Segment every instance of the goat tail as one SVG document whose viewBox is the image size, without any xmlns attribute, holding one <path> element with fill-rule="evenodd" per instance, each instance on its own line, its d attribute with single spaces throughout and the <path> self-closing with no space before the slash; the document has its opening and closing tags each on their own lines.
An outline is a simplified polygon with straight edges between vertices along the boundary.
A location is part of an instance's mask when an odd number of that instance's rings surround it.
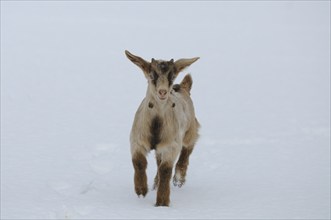
<svg viewBox="0 0 331 220">
<path fill-rule="evenodd" d="M 192 78 L 190 74 L 187 74 L 183 79 L 180 84 L 180 88 L 184 89 L 185 90 L 190 94 L 190 93 L 192 86 L 193 82 Z"/>
</svg>

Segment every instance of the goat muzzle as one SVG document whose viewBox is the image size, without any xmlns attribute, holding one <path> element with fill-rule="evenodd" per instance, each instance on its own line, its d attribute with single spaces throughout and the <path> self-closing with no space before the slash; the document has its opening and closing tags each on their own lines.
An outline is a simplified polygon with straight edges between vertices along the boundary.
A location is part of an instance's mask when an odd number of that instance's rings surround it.
<svg viewBox="0 0 331 220">
<path fill-rule="evenodd" d="M 160 89 L 158 92 L 158 96 L 161 100 L 165 100 L 167 97 L 167 95 L 168 91 L 164 89 Z"/>
</svg>

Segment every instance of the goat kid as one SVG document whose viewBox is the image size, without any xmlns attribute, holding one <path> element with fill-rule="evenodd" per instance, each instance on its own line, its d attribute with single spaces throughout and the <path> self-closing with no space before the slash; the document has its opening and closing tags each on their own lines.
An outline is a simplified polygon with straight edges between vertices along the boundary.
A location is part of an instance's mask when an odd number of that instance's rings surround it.
<svg viewBox="0 0 331 220">
<path fill-rule="evenodd" d="M 126 57 L 141 69 L 148 81 L 148 86 L 146 95 L 138 109 L 135 116 L 130 136 L 131 151 L 134 170 L 134 179 L 135 191 L 138 196 L 144 196 L 148 193 L 147 177 L 146 173 L 147 163 L 146 157 L 148 152 L 155 149 L 158 170 L 154 180 L 154 189 L 157 189 L 157 196 L 155 206 L 169 206 L 170 200 L 170 183 L 173 167 L 178 156 L 179 158 L 176 164 L 173 180 L 174 185 L 180 187 L 184 184 L 190 155 L 198 138 L 198 134 L 199 124 L 196 118 L 192 101 L 190 97 L 190 92 L 192 85 L 192 79 L 190 75 L 186 75 L 180 84 L 172 85 L 175 79 L 181 71 L 199 59 L 198 57 L 189 59 L 184 59 L 165 61 L 152 59 L 150 63 L 138 56 L 133 55 L 129 51 L 125 51 Z"/>
</svg>

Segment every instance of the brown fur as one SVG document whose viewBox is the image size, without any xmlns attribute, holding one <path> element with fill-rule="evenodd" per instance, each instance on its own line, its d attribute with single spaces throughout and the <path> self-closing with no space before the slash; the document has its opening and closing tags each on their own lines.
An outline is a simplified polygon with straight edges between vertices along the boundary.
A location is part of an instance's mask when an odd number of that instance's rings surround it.
<svg viewBox="0 0 331 220">
<path fill-rule="evenodd" d="M 179 73 L 198 59 L 198 58 L 165 61 L 153 59 L 149 62 L 126 51 L 127 57 L 135 64 L 142 69 L 148 81 L 148 86 L 146 96 L 137 110 L 134 120 L 130 136 L 132 160 L 135 171 L 135 190 L 138 196 L 142 195 L 145 196 L 148 190 L 147 183 L 146 169 L 147 165 L 146 154 L 153 149 L 156 151 L 156 155 L 158 170 L 154 182 L 154 188 L 157 188 L 157 195 L 156 206 L 169 206 L 170 200 L 170 181 L 172 173 L 172 169 L 179 154 L 180 154 L 176 167 L 176 172 L 174 176 L 174 184 L 180 186 L 184 183 L 189 157 L 198 138 L 198 134 L 199 124 L 196 118 L 192 101 L 190 97 L 190 92 L 192 85 L 192 79 L 190 75 L 185 76 L 176 93 L 172 91 L 172 86 L 173 82 Z"/>
<path fill-rule="evenodd" d="M 172 166 L 168 163 L 161 163 L 158 169 L 159 177 L 159 182 L 158 186 L 157 197 L 156 206 L 169 206 L 170 200 L 170 182 L 172 171 Z"/>
<path fill-rule="evenodd" d="M 160 137 L 162 126 L 163 123 L 161 118 L 157 116 L 155 117 L 154 117 L 151 123 L 150 130 L 151 137 L 150 138 L 150 143 L 151 149 L 153 149 L 155 150 L 157 145 L 161 142 Z"/>
<path fill-rule="evenodd" d="M 147 180 L 146 170 L 147 166 L 147 161 L 144 155 L 138 153 L 133 156 L 132 160 L 135 171 L 134 180 L 135 186 L 135 190 L 138 196 L 142 195 L 145 197 L 148 191 Z"/>
<path fill-rule="evenodd" d="M 200 125 L 196 117 L 194 121 L 188 130 L 186 132 L 183 140 L 184 146 L 194 146 L 196 141 L 198 140 L 199 134 L 198 136 L 198 131 L 200 127 Z"/>
<path fill-rule="evenodd" d="M 190 91 L 192 87 L 193 81 L 191 75 L 187 74 L 189 75 L 186 75 L 180 84 L 180 87 L 187 91 L 190 95 Z"/>
</svg>

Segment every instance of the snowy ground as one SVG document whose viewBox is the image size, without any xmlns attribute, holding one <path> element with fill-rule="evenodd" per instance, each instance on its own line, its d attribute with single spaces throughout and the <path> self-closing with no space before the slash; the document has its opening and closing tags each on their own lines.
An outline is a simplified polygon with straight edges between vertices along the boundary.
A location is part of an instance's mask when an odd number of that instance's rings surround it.
<svg viewBox="0 0 331 220">
<path fill-rule="evenodd" d="M 1 1 L 1 219 L 152 219 L 157 218 L 196 219 L 330 219 L 330 1 L 204 2 L 168 2 L 44 1 Z M 194 81 L 192 94 L 198 118 L 202 124 L 201 137 L 192 156 L 186 185 L 180 189 L 172 187 L 170 208 L 155 208 L 155 191 L 151 191 L 144 199 L 136 197 L 133 188 L 133 177 L 128 138 L 135 110 L 145 94 L 146 82 L 141 71 L 124 57 L 125 48 L 149 60 L 153 57 L 165 59 L 200 56 L 200 60 L 186 71 L 192 73 Z M 150 187 L 155 173 L 154 155 L 150 153 L 148 171 Z"/>
</svg>

